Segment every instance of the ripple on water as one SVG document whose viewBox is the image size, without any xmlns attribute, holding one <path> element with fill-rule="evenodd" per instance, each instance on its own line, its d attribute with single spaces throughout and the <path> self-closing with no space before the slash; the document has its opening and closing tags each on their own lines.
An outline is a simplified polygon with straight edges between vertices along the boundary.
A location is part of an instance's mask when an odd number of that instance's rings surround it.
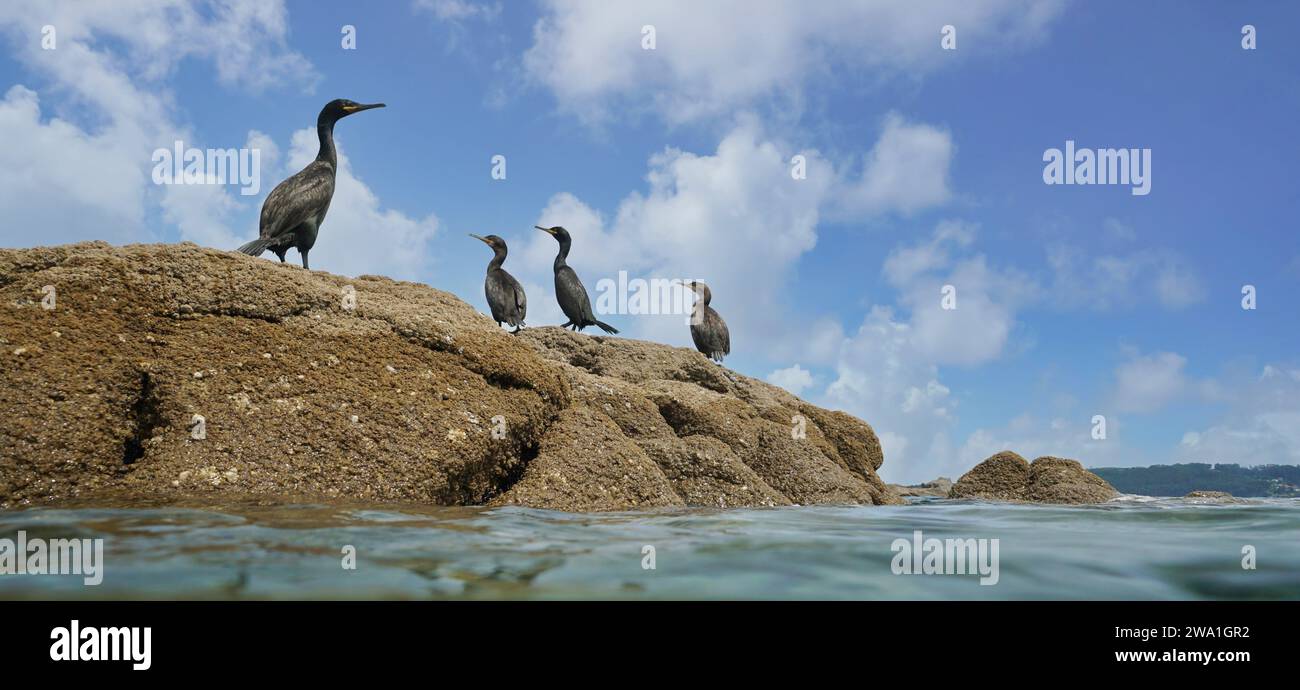
<svg viewBox="0 0 1300 690">
<path fill-rule="evenodd" d="M 105 537 L 105 584 L 87 589 L 78 577 L 0 576 L 0 598 L 562 598 L 1101 599 L 1300 599 L 1300 499 L 1259 499 L 1222 503 L 1126 496 L 1101 506 L 1040 506 L 921 499 L 903 507 L 832 506 L 594 514 L 570 514 L 519 508 L 463 508 L 301 505 L 224 507 L 220 509 L 38 509 L 0 513 L 0 538 L 25 530 L 30 538 Z M 891 573 L 894 539 L 910 540 L 915 529 L 926 537 L 999 539 L 999 582 L 981 587 L 976 576 L 902 576 Z M 1242 569 L 1242 548 L 1248 544 L 1257 550 L 1257 570 Z M 343 546 L 356 547 L 357 569 L 341 568 Z M 655 547 L 655 570 L 641 568 L 646 544 Z"/>
</svg>

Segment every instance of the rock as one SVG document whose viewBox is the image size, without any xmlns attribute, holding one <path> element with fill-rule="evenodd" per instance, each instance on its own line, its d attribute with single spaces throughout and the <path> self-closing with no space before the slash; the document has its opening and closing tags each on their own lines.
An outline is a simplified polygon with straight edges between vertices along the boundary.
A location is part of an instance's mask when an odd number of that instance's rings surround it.
<svg viewBox="0 0 1300 690">
<path fill-rule="evenodd" d="M 902 496 L 921 496 L 948 497 L 954 484 L 950 478 L 940 477 L 933 480 L 914 485 L 889 485 Z"/>
<path fill-rule="evenodd" d="M 1234 498 L 1230 493 L 1221 491 L 1205 490 L 1195 490 L 1186 494 L 1183 498 L 1216 499 L 1230 499 Z"/>
<path fill-rule="evenodd" d="M 0 340 L 9 351 L 0 380 L 0 509 L 37 504 L 222 503 L 243 500 L 406 502 L 448 505 L 517 505 L 575 511 L 691 506 L 729 507 L 825 503 L 897 504 L 902 499 L 875 474 L 884 459 L 872 427 L 849 415 L 817 408 L 770 384 L 726 370 L 693 350 L 543 327 L 511 335 L 458 298 L 424 285 L 371 276 L 348 278 L 186 244 L 113 246 L 97 242 L 0 252 Z M 47 311 L 39 304 L 44 284 L 58 289 L 57 309 Z M 191 439 L 189 425 L 196 414 L 205 419 L 205 436 Z M 344 308 L 345 287 L 356 302 Z"/>
<path fill-rule="evenodd" d="M 1002 451 L 985 460 L 961 477 L 951 490 L 949 496 L 953 498 L 979 498 L 992 500 L 1009 501 L 1025 500 L 1029 478 L 1029 463 L 1022 457 L 1012 451 Z"/>
<path fill-rule="evenodd" d="M 1014 452 L 1002 451 L 985 460 L 961 477 L 949 493 L 949 498 L 976 498 L 985 500 L 1069 504 L 1101 503 L 1116 497 L 1119 493 L 1101 478 L 1085 469 L 1078 461 L 1048 456 L 1038 458 L 1030 463 Z"/>
</svg>

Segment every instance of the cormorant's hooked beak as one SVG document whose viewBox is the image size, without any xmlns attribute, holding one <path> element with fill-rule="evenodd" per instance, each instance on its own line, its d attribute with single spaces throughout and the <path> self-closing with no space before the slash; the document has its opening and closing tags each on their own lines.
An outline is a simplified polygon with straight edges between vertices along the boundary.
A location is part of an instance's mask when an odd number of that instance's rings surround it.
<svg viewBox="0 0 1300 690">
<path fill-rule="evenodd" d="M 484 237 L 472 233 L 468 233 L 469 236 L 477 239 L 491 246 L 492 243 Z"/>
<path fill-rule="evenodd" d="M 534 225 L 534 227 L 539 230 L 546 232 L 553 235 L 555 234 L 552 229 Z"/>
<path fill-rule="evenodd" d="M 385 103 L 376 103 L 372 104 L 358 104 L 342 107 L 346 114 L 351 114 L 365 110 L 386 107 Z"/>
</svg>

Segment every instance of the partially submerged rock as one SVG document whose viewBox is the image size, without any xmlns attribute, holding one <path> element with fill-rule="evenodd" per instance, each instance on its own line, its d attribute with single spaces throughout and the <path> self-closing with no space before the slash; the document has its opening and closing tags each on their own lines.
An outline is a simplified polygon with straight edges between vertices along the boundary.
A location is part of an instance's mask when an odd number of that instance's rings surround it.
<svg viewBox="0 0 1300 690">
<path fill-rule="evenodd" d="M 1221 491 L 1205 490 L 1195 490 L 1186 494 L 1183 498 L 1196 499 L 1230 499 L 1234 498 L 1230 493 Z"/>
<path fill-rule="evenodd" d="M 848 415 L 812 406 L 775 386 L 728 371 L 692 349 L 536 327 L 513 336 L 448 292 L 371 275 L 349 278 L 186 244 L 114 247 L 98 242 L 0 253 L 0 508 L 70 502 L 222 502 L 246 500 L 409 502 L 454 505 L 510 504 L 578 511 L 684 506 L 754 506 L 823 503 L 893 504 L 902 501 L 876 474 L 884 459 L 872 427 Z M 47 285 L 56 294 L 52 310 L 41 307 Z"/>
<path fill-rule="evenodd" d="M 1041 457 L 1030 463 L 1014 452 L 1002 451 L 985 460 L 961 477 L 949 493 L 949 498 L 975 498 L 988 500 L 1068 504 L 1102 503 L 1116 497 L 1119 493 L 1101 478 L 1085 469 L 1078 461 L 1048 456 Z"/>
</svg>

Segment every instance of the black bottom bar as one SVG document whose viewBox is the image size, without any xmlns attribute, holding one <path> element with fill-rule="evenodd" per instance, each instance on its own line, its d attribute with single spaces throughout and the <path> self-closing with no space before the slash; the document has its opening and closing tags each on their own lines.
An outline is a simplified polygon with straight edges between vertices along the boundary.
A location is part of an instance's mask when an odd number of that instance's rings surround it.
<svg viewBox="0 0 1300 690">
<path fill-rule="evenodd" d="M 1298 602 L 1006 602 L 696 603 L 182 602 L 12 602 L 0 604 L 8 616 L 0 631 L 0 648 L 9 668 L 28 669 L 52 678 L 69 674 L 245 680 L 277 676 L 345 678 L 406 671 L 443 677 L 459 669 L 498 678 L 517 674 L 535 679 L 543 668 L 562 676 L 600 665 L 624 665 L 629 675 L 680 679 L 685 664 L 698 670 L 688 675 L 767 678 L 770 672 L 816 675 L 883 678 L 885 672 L 945 679 L 1018 676 L 1056 682 L 1084 673 L 1123 677 L 1205 677 L 1206 673 L 1244 678 L 1262 672 L 1295 667 L 1293 625 L 1300 611 Z M 53 660 L 51 654 L 71 655 L 58 641 L 71 637 L 74 619 L 83 645 L 92 637 L 108 655 L 119 630 L 107 635 L 87 628 L 149 628 L 148 670 L 133 670 L 133 661 Z M 143 651 L 143 630 L 132 647 L 118 656 Z"/>
</svg>

